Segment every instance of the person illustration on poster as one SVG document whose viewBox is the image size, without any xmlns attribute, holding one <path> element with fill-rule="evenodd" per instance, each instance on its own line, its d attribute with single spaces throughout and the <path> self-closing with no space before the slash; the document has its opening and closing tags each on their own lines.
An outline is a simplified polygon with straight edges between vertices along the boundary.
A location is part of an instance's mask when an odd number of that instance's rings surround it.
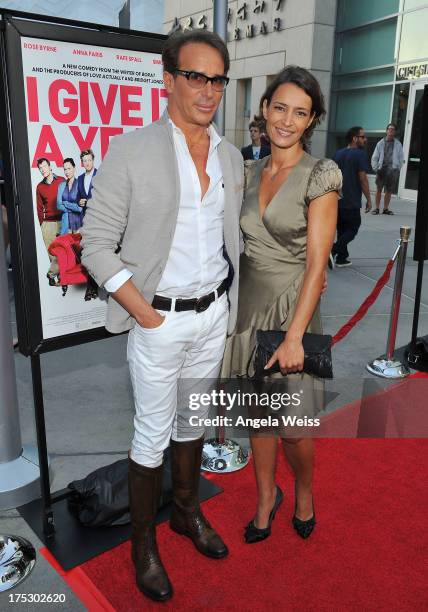
<svg viewBox="0 0 428 612">
<path fill-rule="evenodd" d="M 94 167 L 94 160 L 95 156 L 92 149 L 81 150 L 80 157 L 81 161 L 85 170 L 78 178 L 78 202 L 80 206 L 85 207 L 88 201 L 91 197 L 92 189 L 92 181 L 97 172 L 97 168 Z M 83 216 L 86 209 L 83 209 Z"/>
<path fill-rule="evenodd" d="M 115 35 L 111 35 L 111 44 L 103 45 L 110 34 L 95 41 L 90 30 L 84 28 L 78 46 L 71 29 L 69 39 L 59 36 L 59 40 L 51 40 L 42 26 L 36 25 L 34 36 L 16 32 L 6 56 L 11 68 L 5 76 L 12 89 L 10 104 L 14 114 L 10 132 L 18 146 L 13 149 L 20 178 L 18 188 L 22 211 L 13 226 L 13 240 L 27 255 L 19 266 L 28 281 L 20 284 L 16 299 L 21 303 L 32 302 L 32 320 L 38 321 L 33 334 L 24 333 L 22 346 L 30 352 L 54 338 L 67 345 L 72 334 L 79 334 L 79 340 L 94 333 L 98 338 L 107 307 L 107 296 L 86 273 L 85 267 L 80 260 L 80 227 L 87 213 L 87 203 L 94 194 L 92 184 L 114 135 L 130 132 L 141 126 L 150 124 L 162 114 L 167 103 L 162 77 L 161 53 L 163 41 L 156 39 L 147 43 L 144 36 L 141 50 L 133 49 L 129 56 L 117 53 Z M 147 76 L 136 82 L 130 75 L 122 76 L 121 69 L 141 67 L 123 64 L 126 59 L 147 65 Z M 85 61 L 86 71 L 63 67 L 78 61 Z M 58 199 L 58 186 L 66 180 L 73 194 L 67 198 L 64 184 Z M 23 331 L 28 325 L 24 308 L 18 325 Z M 2 229 L 6 227 L 6 208 L 1 204 Z M 74 217 L 76 228 L 70 228 L 69 222 Z M 72 210 L 71 204 L 77 204 L 81 208 Z M 64 164 L 64 159 L 74 161 L 75 168 L 71 162 Z M 77 195 L 73 195 L 77 183 Z"/>
<path fill-rule="evenodd" d="M 79 186 L 75 171 L 76 165 L 73 158 L 69 157 L 63 160 L 64 175 L 66 180 L 59 185 L 57 199 L 57 209 L 62 212 L 60 236 L 71 234 L 79 234 L 73 238 L 73 242 L 69 243 L 74 252 L 77 264 L 81 264 L 81 259 L 80 236 L 79 232 L 83 222 L 87 198 L 83 199 L 79 197 Z M 84 299 L 86 301 L 98 298 L 98 287 L 92 278 L 88 277 Z M 86 151 L 82 152 L 91 163 L 86 162 L 88 166 L 93 165 L 90 169 L 91 180 L 94 173 L 92 152 L 89 154 Z M 63 290 L 63 297 L 67 291 L 67 286 L 62 284 Z M 85 194 L 89 195 L 92 188 L 91 184 Z M 86 180 L 86 171 L 82 176 Z"/>
<path fill-rule="evenodd" d="M 38 183 L 36 190 L 36 197 L 37 213 L 43 238 L 50 260 L 50 265 L 47 273 L 47 277 L 51 286 L 59 286 L 59 269 L 56 257 L 50 254 L 48 250 L 50 245 L 55 239 L 60 230 L 61 214 L 57 207 L 58 188 L 65 181 L 53 173 L 49 159 L 43 157 L 37 160 L 37 166 L 42 176 L 42 181 Z"/>
<path fill-rule="evenodd" d="M 97 168 L 94 167 L 94 160 L 95 156 L 92 149 L 89 148 L 81 151 L 80 156 L 81 161 L 85 170 L 78 178 L 78 204 L 83 207 L 82 222 L 86 211 L 86 205 L 92 194 L 92 181 L 97 172 Z M 98 297 L 98 286 L 92 277 L 89 275 L 87 287 L 85 294 L 85 302 Z"/>
<path fill-rule="evenodd" d="M 63 160 L 64 175 L 66 180 L 59 185 L 57 199 L 57 209 L 62 212 L 60 234 L 63 235 L 70 232 L 73 233 L 79 230 L 82 225 L 84 206 L 78 204 L 78 182 L 75 173 L 75 161 L 70 157 Z"/>
</svg>

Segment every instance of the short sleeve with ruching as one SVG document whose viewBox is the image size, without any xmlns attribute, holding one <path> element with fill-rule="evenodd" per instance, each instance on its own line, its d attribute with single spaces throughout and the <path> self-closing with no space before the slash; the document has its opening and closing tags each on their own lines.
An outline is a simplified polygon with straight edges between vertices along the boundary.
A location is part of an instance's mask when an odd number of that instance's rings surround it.
<svg viewBox="0 0 428 612">
<path fill-rule="evenodd" d="M 255 171 L 258 160 L 244 160 L 244 196 L 245 194 L 247 185 L 249 181 L 251 174 Z"/>
<path fill-rule="evenodd" d="M 308 186 L 306 196 L 306 203 L 309 204 L 309 202 L 329 192 L 336 191 L 340 193 L 342 185 L 342 174 L 339 168 L 335 162 L 329 159 L 320 159 L 315 165 L 312 171 L 308 182 Z"/>
</svg>

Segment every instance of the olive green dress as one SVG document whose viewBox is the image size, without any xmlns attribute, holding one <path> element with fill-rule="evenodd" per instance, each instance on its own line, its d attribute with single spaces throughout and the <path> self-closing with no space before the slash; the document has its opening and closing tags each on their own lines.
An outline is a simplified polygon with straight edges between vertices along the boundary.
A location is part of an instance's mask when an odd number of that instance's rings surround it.
<svg viewBox="0 0 428 612">
<path fill-rule="evenodd" d="M 240 259 L 239 295 L 237 324 L 234 333 L 227 340 L 221 375 L 222 379 L 245 375 L 254 348 L 257 329 L 272 330 L 287 330 L 292 319 L 305 272 L 308 208 L 312 200 L 328 192 L 340 190 L 342 179 L 340 170 L 333 161 L 326 159 L 319 160 L 306 153 L 292 170 L 265 210 L 262 219 L 260 215 L 258 196 L 262 172 L 270 156 L 254 162 L 246 162 L 246 190 L 240 221 L 244 239 L 244 250 Z M 320 312 L 318 306 L 306 331 L 322 333 Z M 305 374 L 296 374 L 287 378 L 304 382 L 313 386 L 313 378 Z M 316 413 L 323 406 L 313 406 L 309 412 Z"/>
</svg>

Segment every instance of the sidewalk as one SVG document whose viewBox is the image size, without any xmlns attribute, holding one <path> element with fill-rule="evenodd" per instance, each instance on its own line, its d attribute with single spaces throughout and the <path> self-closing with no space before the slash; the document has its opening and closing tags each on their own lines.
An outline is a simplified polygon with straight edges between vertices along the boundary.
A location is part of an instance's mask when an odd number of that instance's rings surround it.
<svg viewBox="0 0 428 612">
<path fill-rule="evenodd" d="M 398 347 L 408 343 L 411 337 L 417 270 L 417 263 L 413 261 L 413 245 L 416 209 L 416 202 L 393 198 L 391 204 L 394 216 L 362 214 L 362 225 L 356 238 L 349 246 L 350 258 L 354 265 L 346 268 L 335 268 L 329 275 L 329 286 L 326 294 L 322 301 L 322 309 L 324 332 L 333 334 L 343 325 L 365 299 L 384 270 L 396 247 L 400 226 L 408 226 L 412 228 L 410 244 L 408 248 L 396 345 Z M 334 347 L 334 358 L 335 374 L 338 378 L 365 375 L 364 367 L 367 362 L 385 352 L 396 266 L 394 266 L 390 279 L 367 314 L 348 336 Z M 425 263 L 425 275 L 422 293 L 419 324 L 419 335 L 428 334 L 428 269 Z"/>
<path fill-rule="evenodd" d="M 41 357 L 43 375 L 48 445 L 53 475 L 52 491 L 61 489 L 72 480 L 82 477 L 95 468 L 126 456 L 132 433 L 132 420 L 133 412 L 130 385 L 125 361 L 126 337 L 122 336 L 45 354 Z M 395 216 L 363 214 L 362 226 L 356 239 L 350 246 L 351 267 L 330 271 L 328 290 L 322 301 L 324 332 L 334 334 L 353 314 L 371 290 L 394 252 L 401 225 L 411 225 L 413 238 L 416 208 L 416 202 L 393 199 L 390 204 Z M 333 348 L 335 379 L 348 389 L 348 396 L 341 393 L 339 404 L 345 404 L 344 398 L 351 399 L 362 379 L 370 376 L 365 370 L 365 363 L 385 352 L 395 268 L 389 282 L 367 315 L 350 334 Z M 55 604 L 55 609 L 79 611 L 85 609 L 59 576 L 39 554 L 36 566 L 30 577 L 16 589 L 0 594 L 0 610 L 12 609 L 22 611 L 45 609 L 45 604 L 11 604 L 8 597 L 12 593 L 60 593 L 66 596 L 65 604 Z M 35 435 L 29 358 L 16 354 L 17 381 L 23 443 L 35 443 Z M 406 344 L 410 340 L 417 268 L 412 259 L 413 247 L 410 243 L 404 281 L 397 341 L 397 346 Z M 0 511 L 0 534 L 15 534 L 28 538 L 38 551 L 42 544 L 15 510 Z M 428 270 L 426 270 L 422 295 L 419 335 L 428 334 Z"/>
</svg>

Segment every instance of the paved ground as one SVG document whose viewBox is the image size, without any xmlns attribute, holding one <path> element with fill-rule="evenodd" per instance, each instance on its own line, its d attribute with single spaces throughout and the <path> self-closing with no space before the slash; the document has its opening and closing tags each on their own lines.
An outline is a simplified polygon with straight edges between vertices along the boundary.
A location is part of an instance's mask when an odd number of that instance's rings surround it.
<svg viewBox="0 0 428 612">
<path fill-rule="evenodd" d="M 92 469 L 125 456 L 130 443 L 132 418 L 131 392 L 125 361 L 126 337 L 118 337 L 43 355 L 42 359 L 48 443 L 53 469 L 52 490 L 62 489 L 71 480 L 85 476 Z M 335 333 L 355 311 L 371 290 L 393 252 L 401 225 L 414 226 L 416 206 L 414 202 L 394 199 L 391 208 L 396 212 L 394 216 L 380 216 L 364 215 L 359 235 L 349 248 L 353 267 L 335 270 L 329 274 L 329 288 L 321 303 L 325 332 Z M 367 316 L 350 335 L 334 348 L 335 388 L 340 394 L 335 403 L 341 405 L 357 397 L 366 378 L 365 363 L 383 353 L 385 349 L 394 276 Z M 10 609 L 27 611 L 45 608 L 47 604 L 33 605 L 10 604 L 8 597 L 10 593 L 65 593 L 66 603 L 54 605 L 58 610 L 83 610 L 84 608 L 57 573 L 39 556 L 35 569 L 28 579 L 16 590 L 0 595 L 0 610 Z M 16 354 L 16 365 L 23 443 L 35 443 L 35 436 L 29 359 Z M 412 258 L 413 248 L 410 244 L 405 275 L 397 341 L 397 346 L 407 343 L 410 339 L 416 280 L 416 265 Z M 10 533 L 25 536 L 39 549 L 41 543 L 15 510 L 0 511 L 0 534 Z M 428 269 L 423 291 L 419 331 L 420 335 L 428 334 Z M 13 308 L 11 317 L 14 328 Z"/>
</svg>

